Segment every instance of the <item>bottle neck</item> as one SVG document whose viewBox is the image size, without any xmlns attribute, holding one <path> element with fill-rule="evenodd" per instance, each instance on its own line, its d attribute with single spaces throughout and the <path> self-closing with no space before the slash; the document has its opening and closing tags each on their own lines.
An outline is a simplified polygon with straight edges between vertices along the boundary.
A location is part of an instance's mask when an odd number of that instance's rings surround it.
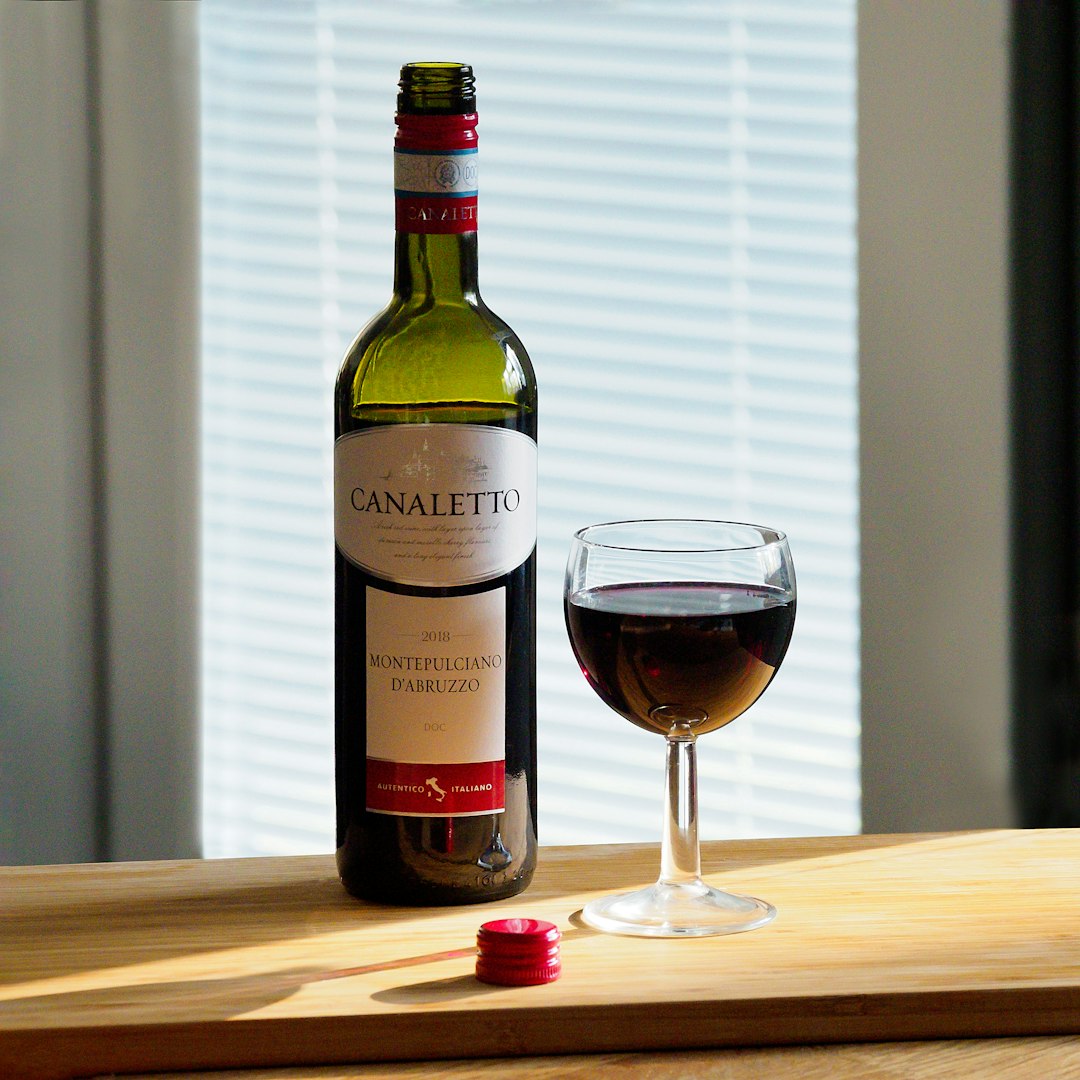
<svg viewBox="0 0 1080 1080">
<path fill-rule="evenodd" d="M 395 293 L 404 299 L 447 303 L 477 301 L 477 117 L 475 113 L 437 114 L 398 112 L 395 143 L 394 174 L 397 236 L 395 266 Z"/>
<path fill-rule="evenodd" d="M 477 232 L 442 234 L 406 232 L 399 230 L 396 234 L 394 288 L 395 295 L 407 302 L 476 303 L 479 298 L 477 278 Z"/>
</svg>

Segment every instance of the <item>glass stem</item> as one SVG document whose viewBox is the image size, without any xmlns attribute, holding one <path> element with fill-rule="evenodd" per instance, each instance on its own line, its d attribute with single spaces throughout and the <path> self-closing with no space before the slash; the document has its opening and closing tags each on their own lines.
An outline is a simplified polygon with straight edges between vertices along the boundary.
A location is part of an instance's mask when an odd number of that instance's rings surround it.
<svg viewBox="0 0 1080 1080">
<path fill-rule="evenodd" d="M 683 886 L 700 884 L 700 860 L 698 830 L 698 811 L 696 737 L 687 725 L 674 725 L 667 737 L 667 761 L 665 791 L 665 817 L 662 844 L 660 885 Z"/>
</svg>

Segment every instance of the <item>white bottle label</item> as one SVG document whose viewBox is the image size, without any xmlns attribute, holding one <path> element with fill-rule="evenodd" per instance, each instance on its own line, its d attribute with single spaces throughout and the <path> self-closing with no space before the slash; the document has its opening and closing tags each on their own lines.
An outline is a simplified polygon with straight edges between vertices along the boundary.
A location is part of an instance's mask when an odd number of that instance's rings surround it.
<svg viewBox="0 0 1080 1080">
<path fill-rule="evenodd" d="M 463 196 L 476 196 L 478 187 L 478 157 L 476 148 L 436 151 L 424 151 L 396 147 L 394 157 L 394 185 L 397 196 L 424 194 Z"/>
<path fill-rule="evenodd" d="M 417 586 L 440 587 L 480 583 L 511 571 L 529 558 L 536 540 L 536 443 L 526 435 L 507 429 L 465 424 L 402 424 L 368 428 L 344 435 L 335 443 L 335 540 L 343 555 L 362 569 L 385 580 Z"/>
<path fill-rule="evenodd" d="M 502 587 L 471 595 L 444 597 L 397 595 L 370 586 L 366 590 L 367 655 L 355 661 L 366 665 L 367 747 L 367 810 L 405 816 L 470 816 L 502 812 L 504 808 L 505 762 L 505 684 L 506 590 Z"/>
</svg>

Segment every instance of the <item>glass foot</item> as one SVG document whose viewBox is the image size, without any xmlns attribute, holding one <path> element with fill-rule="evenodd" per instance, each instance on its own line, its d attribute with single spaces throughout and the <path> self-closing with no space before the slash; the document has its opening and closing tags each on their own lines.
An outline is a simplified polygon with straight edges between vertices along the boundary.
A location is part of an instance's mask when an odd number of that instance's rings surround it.
<svg viewBox="0 0 1080 1080">
<path fill-rule="evenodd" d="M 582 910 L 583 921 L 595 929 L 605 932 L 636 936 L 683 937 L 731 934 L 754 929 L 769 923 L 776 915 L 776 908 L 764 901 L 718 890 L 699 882 L 678 885 L 659 883 L 634 892 L 603 897 L 588 903 Z"/>
</svg>

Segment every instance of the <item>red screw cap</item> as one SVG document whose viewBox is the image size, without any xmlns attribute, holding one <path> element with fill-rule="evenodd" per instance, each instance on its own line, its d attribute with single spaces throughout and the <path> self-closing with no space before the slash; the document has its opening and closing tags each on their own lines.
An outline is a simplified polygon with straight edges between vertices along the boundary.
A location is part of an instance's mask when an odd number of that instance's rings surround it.
<svg viewBox="0 0 1080 1080">
<path fill-rule="evenodd" d="M 512 918 L 487 922 L 480 927 L 477 937 L 478 952 L 476 966 L 476 977 L 483 982 L 501 985 L 517 986 L 541 984 L 555 981 L 561 973 L 560 947 L 561 933 L 553 923 L 529 918 Z"/>
</svg>

